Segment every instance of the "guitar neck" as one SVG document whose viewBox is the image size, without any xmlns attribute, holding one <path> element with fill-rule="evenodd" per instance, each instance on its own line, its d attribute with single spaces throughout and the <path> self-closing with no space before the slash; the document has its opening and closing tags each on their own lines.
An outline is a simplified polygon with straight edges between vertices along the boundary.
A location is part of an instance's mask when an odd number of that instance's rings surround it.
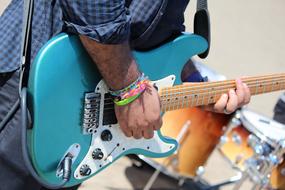
<svg viewBox="0 0 285 190">
<path fill-rule="evenodd" d="M 179 85 L 162 89 L 160 93 L 161 97 L 162 107 L 162 111 L 169 111 L 183 108 L 199 106 L 211 104 L 215 103 L 219 99 L 222 94 L 227 93 L 231 89 L 236 89 L 236 84 L 235 80 L 226 80 L 224 81 L 211 82 L 187 83 L 182 84 L 184 85 Z M 275 91 L 284 90 L 285 88 L 285 73 L 280 74 L 268 75 L 263 76 L 243 78 L 242 81 L 247 84 L 250 90 L 251 95 L 261 94 Z"/>
</svg>

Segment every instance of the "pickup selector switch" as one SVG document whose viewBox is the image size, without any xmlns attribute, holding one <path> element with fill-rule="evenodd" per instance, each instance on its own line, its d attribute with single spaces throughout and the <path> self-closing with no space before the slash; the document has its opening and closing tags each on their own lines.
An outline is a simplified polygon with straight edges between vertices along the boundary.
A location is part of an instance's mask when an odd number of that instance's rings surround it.
<svg viewBox="0 0 285 190">
<path fill-rule="evenodd" d="M 92 158 L 96 160 L 101 160 L 104 156 L 104 155 L 101 149 L 100 148 L 96 148 L 92 153 Z"/>
</svg>

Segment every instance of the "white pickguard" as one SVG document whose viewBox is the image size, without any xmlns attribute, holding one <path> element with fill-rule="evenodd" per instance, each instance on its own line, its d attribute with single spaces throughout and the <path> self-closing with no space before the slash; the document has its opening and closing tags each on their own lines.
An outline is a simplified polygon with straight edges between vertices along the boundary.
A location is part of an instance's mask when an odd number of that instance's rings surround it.
<svg viewBox="0 0 285 190">
<path fill-rule="evenodd" d="M 121 130 L 118 124 L 112 125 L 102 125 L 102 117 L 101 117 L 98 128 L 96 129 L 96 133 L 92 133 L 92 142 L 89 149 L 88 153 L 79 165 L 74 173 L 74 177 L 77 179 L 83 179 L 92 175 L 98 172 L 111 163 L 119 157 L 123 155 L 135 153 L 140 154 L 152 155 L 158 157 L 160 157 L 169 152 L 173 152 L 177 149 L 177 144 L 171 143 L 167 143 L 162 140 L 157 132 L 154 133 L 154 137 L 151 139 L 137 139 L 126 137 Z M 165 87 L 169 87 L 173 86 L 175 79 L 175 75 L 171 75 L 161 80 L 151 82 L 160 90 L 160 89 Z M 102 93 L 101 100 L 101 106 L 100 115 L 103 115 L 104 101 L 104 94 L 108 92 L 108 89 L 103 80 L 96 86 L 96 92 Z M 101 133 L 105 130 L 109 130 L 113 137 L 111 141 L 101 141 Z M 98 148 L 100 148 L 104 155 L 101 160 L 93 160 L 92 155 L 93 151 Z M 81 175 L 79 169 L 85 166 L 87 166 L 91 169 L 91 173 L 87 176 Z"/>
</svg>

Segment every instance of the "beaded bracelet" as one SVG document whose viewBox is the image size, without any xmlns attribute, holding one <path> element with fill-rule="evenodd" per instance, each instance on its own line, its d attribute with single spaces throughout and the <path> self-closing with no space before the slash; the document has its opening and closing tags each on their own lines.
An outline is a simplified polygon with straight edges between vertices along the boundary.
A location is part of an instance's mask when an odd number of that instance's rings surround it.
<svg viewBox="0 0 285 190">
<path fill-rule="evenodd" d="M 140 77 L 138 77 L 138 79 L 131 84 L 125 88 L 117 91 L 111 91 L 110 89 L 110 93 L 113 97 L 113 100 L 115 104 L 119 106 L 123 106 L 128 104 L 132 102 L 140 96 L 145 90 L 149 82 L 148 78 L 142 73 Z"/>
</svg>

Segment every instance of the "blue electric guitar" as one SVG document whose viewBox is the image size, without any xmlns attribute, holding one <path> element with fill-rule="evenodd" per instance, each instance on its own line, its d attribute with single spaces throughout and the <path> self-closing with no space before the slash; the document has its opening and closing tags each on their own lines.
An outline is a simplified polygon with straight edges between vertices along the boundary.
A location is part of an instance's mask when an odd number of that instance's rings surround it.
<svg viewBox="0 0 285 190">
<path fill-rule="evenodd" d="M 28 130 L 28 145 L 34 168 L 42 179 L 51 184 L 60 184 L 63 173 L 62 162 L 67 156 L 71 157 L 71 175 L 65 187 L 78 184 L 99 172 L 119 158 L 127 154 L 140 154 L 151 157 L 163 157 L 171 155 L 178 147 L 176 140 L 163 137 L 159 131 L 155 133 L 154 137 L 148 140 L 142 139 L 138 140 L 125 137 L 117 123 L 114 111 L 114 107 L 106 86 L 101 76 L 82 46 L 78 37 L 65 34 L 61 34 L 52 39 L 41 49 L 34 62 L 31 69 L 28 87 L 28 103 L 32 116 L 33 127 Z M 221 93 L 225 93 L 228 89 L 236 87 L 234 81 L 229 81 L 187 85 L 181 85 L 180 74 L 182 68 L 189 58 L 203 52 L 207 49 L 207 41 L 202 37 L 192 34 L 184 34 L 158 48 L 147 52 L 133 52 L 141 70 L 153 81 L 161 96 L 163 111 L 173 110 L 188 107 L 213 103 L 218 99 Z M 284 89 L 285 76 L 284 74 L 257 78 L 249 78 L 248 83 L 253 94 L 261 93 L 276 90 Z"/>
</svg>

